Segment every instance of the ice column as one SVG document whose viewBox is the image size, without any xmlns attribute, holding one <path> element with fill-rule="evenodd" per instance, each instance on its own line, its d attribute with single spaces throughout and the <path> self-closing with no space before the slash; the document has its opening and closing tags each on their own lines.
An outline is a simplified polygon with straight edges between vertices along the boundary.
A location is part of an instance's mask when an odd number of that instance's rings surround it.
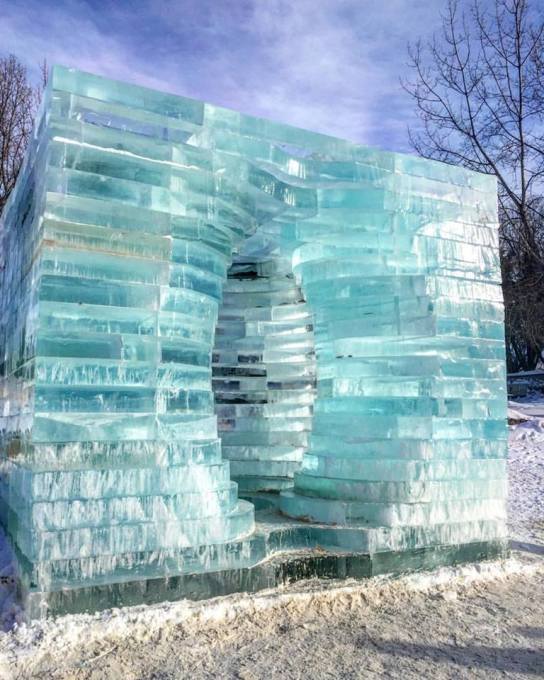
<svg viewBox="0 0 544 680">
<path fill-rule="evenodd" d="M 297 190 L 290 191 L 287 207 L 280 183 L 264 170 L 257 173 L 241 155 L 224 156 L 203 146 L 204 104 L 55 67 L 45 98 L 43 113 L 27 161 L 3 217 L 3 250 L 7 255 L 2 275 L 2 514 L 25 571 L 27 587 L 48 590 L 61 587 L 239 566 L 240 543 L 254 530 L 254 506 L 237 498 L 237 485 L 230 479 L 229 462 L 222 458 L 212 392 L 211 355 L 220 301 L 234 247 L 253 233 L 259 223 L 297 205 Z"/>
<path fill-rule="evenodd" d="M 294 268 L 313 315 L 317 360 L 317 395 L 309 450 L 295 479 L 295 490 L 282 493 L 281 508 L 285 513 L 318 522 L 374 528 L 372 549 L 397 551 L 433 545 L 450 545 L 489 540 L 505 535 L 505 464 L 506 448 L 503 316 L 497 241 L 495 179 L 439 164 L 385 154 L 368 165 L 353 164 L 352 187 L 344 181 L 342 187 L 320 189 L 317 217 L 299 226 L 299 239 L 306 241 L 294 254 Z"/>
</svg>

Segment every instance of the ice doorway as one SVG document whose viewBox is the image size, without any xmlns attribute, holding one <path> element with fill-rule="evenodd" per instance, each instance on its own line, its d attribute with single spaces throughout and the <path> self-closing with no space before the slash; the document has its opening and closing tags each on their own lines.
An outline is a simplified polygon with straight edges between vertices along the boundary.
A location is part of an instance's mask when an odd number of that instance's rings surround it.
<svg viewBox="0 0 544 680">
<path fill-rule="evenodd" d="M 219 434 L 222 440 L 223 457 L 231 462 L 231 478 L 238 482 L 240 495 L 252 496 L 256 492 L 279 491 L 293 486 L 293 475 L 299 468 L 310 437 L 313 404 L 315 396 L 315 355 L 312 319 L 301 289 L 293 274 L 290 254 L 281 253 L 280 239 L 277 232 L 281 227 L 272 224 L 261 229 L 244 243 L 233 258 L 219 311 L 212 363 L 213 386 Z"/>
</svg>

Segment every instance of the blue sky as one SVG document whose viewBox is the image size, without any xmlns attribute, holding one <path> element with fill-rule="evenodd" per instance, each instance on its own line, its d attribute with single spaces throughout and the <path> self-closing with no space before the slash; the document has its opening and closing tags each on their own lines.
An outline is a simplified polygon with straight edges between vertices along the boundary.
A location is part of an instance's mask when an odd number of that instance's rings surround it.
<svg viewBox="0 0 544 680">
<path fill-rule="evenodd" d="M 399 85 L 399 76 L 407 74 L 406 44 L 419 36 L 427 37 L 439 26 L 439 14 L 446 0 L 133 0 L 19 0 L 0 4 L 0 52 L 13 52 L 36 73 L 36 65 L 45 57 L 49 64 L 58 63 L 200 99 L 249 113 L 389 149 L 409 150 L 405 125 L 413 120 L 412 102 Z"/>
</svg>

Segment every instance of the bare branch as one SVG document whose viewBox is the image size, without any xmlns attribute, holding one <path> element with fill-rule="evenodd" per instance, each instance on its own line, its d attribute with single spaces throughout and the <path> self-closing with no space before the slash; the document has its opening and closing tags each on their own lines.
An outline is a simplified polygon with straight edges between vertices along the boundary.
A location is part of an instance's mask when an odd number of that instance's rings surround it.
<svg viewBox="0 0 544 680">
<path fill-rule="evenodd" d="M 28 78 L 26 68 L 12 55 L 0 58 L 0 213 L 14 185 L 21 166 L 26 148 L 32 132 L 34 117 L 44 87 L 47 79 L 47 66 L 45 62 L 41 65 L 41 84 L 38 88 L 34 88 Z"/>
<path fill-rule="evenodd" d="M 426 44 L 419 42 L 408 51 L 414 80 L 403 82 L 404 89 L 413 97 L 420 125 L 408 132 L 413 148 L 423 156 L 461 165 L 471 169 L 496 175 L 499 182 L 499 202 L 501 226 L 501 254 L 504 280 L 509 358 L 511 365 L 525 357 L 526 366 L 539 358 L 544 342 L 544 300 L 544 96 L 544 20 L 534 0 L 474 0 L 468 11 L 462 11 L 456 0 L 450 0 L 443 15 L 441 33 Z"/>
</svg>

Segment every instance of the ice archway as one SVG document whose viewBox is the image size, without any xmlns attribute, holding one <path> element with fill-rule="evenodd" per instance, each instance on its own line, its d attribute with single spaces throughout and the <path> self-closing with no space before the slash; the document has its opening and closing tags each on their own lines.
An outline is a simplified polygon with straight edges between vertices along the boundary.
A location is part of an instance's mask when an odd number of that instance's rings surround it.
<svg viewBox="0 0 544 680">
<path fill-rule="evenodd" d="M 505 537 L 505 395 L 503 319 L 498 262 L 495 183 L 492 178 L 450 166 L 387 152 L 253 118 L 206 104 L 55 67 L 45 97 L 43 113 L 24 168 L 3 216 L 2 316 L 2 518 L 16 548 L 29 592 L 50 592 L 224 569 L 257 559 L 254 509 L 239 498 L 221 447 L 214 407 L 212 367 L 223 448 L 246 492 L 282 488 L 280 507 L 284 515 L 348 530 L 331 543 L 369 553 L 416 550 L 432 546 L 482 545 Z"/>
</svg>

